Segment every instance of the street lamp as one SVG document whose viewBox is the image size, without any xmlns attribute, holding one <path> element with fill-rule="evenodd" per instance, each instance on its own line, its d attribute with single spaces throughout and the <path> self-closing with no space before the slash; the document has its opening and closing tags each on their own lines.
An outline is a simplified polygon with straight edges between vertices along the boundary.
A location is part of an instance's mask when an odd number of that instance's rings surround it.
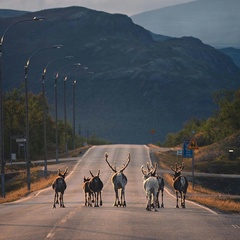
<svg viewBox="0 0 240 240">
<path fill-rule="evenodd" d="M 1 167 L 1 179 L 2 193 L 2 197 L 5 197 L 5 176 L 4 169 L 5 165 L 4 154 L 4 133 L 3 114 L 3 90 L 2 71 L 2 48 L 4 41 L 4 39 L 6 34 L 9 30 L 11 28 L 16 24 L 28 21 L 40 21 L 45 19 L 45 17 L 32 17 L 34 18 L 20 20 L 10 25 L 4 32 L 1 38 L 0 45 L 0 149 Z"/>
<path fill-rule="evenodd" d="M 64 45 L 55 45 L 51 46 L 40 48 L 36 50 L 32 53 L 28 59 L 24 68 L 25 70 L 25 105 L 26 123 L 26 154 L 25 152 L 26 157 L 27 171 L 27 176 L 28 190 L 30 190 L 30 165 L 31 161 L 29 159 L 29 128 L 28 111 L 28 68 L 30 64 L 31 58 L 37 53 L 42 50 L 51 49 L 53 48 L 58 49 L 62 47 Z"/>
<path fill-rule="evenodd" d="M 81 64 L 79 63 L 75 63 L 74 66 L 68 73 L 64 78 L 64 117 L 65 133 L 65 154 L 67 158 L 68 154 L 68 147 L 67 132 L 67 121 L 66 106 L 66 82 L 68 77 L 67 77 L 70 72 L 76 68 L 74 67 L 81 67 Z"/>
<path fill-rule="evenodd" d="M 75 101 L 76 103 L 75 99 L 76 85 L 77 81 L 75 79 L 73 82 L 73 117 L 72 121 L 73 119 L 73 125 L 72 123 L 73 127 L 73 131 L 72 135 L 73 141 L 73 148 L 75 151 Z M 84 71 L 88 70 L 88 67 L 84 67 L 82 68 Z M 93 72 L 85 72 L 88 74 L 93 74 Z"/>
<path fill-rule="evenodd" d="M 75 97 L 76 85 L 77 81 L 75 79 L 73 82 L 73 148 L 75 151 Z"/>
<path fill-rule="evenodd" d="M 69 59 L 73 59 L 73 56 L 65 56 L 67 57 L 57 58 L 56 58 L 49 62 L 45 68 L 42 74 L 42 88 L 43 106 L 43 111 L 44 129 L 44 172 L 45 178 L 47 175 L 47 148 L 46 129 L 46 110 L 45 91 L 45 75 L 49 66 L 49 65 L 58 60 Z M 55 110 L 56 130 L 56 161 L 58 164 L 58 143 L 57 124 L 57 100 L 56 101 L 55 104 Z M 56 84 L 57 78 L 55 78 L 55 98 L 56 100 L 57 98 L 56 94 L 57 92 Z M 56 77 L 58 75 L 57 73 Z"/>
</svg>

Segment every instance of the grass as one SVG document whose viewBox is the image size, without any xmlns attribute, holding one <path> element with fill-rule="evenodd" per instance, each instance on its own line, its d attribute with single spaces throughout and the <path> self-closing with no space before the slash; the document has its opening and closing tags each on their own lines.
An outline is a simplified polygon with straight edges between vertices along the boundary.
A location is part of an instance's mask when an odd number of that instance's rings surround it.
<svg viewBox="0 0 240 240">
<path fill-rule="evenodd" d="M 18 174 L 11 179 L 7 180 L 5 186 L 6 194 L 6 198 L 0 198 L 0 203 L 12 202 L 13 201 L 18 200 L 29 195 L 31 193 L 38 190 L 43 189 L 50 186 L 56 177 L 57 176 L 57 172 L 53 172 L 46 177 L 47 178 L 44 177 L 42 167 L 38 166 L 39 167 L 35 167 L 31 168 L 31 190 L 29 191 L 27 187 L 27 180 L 26 182 L 27 176 L 26 171 L 25 171 L 20 168 L 18 170 Z"/>
<path fill-rule="evenodd" d="M 189 185 L 187 195 L 187 199 L 198 203 L 208 207 L 216 211 L 227 213 L 240 213 L 240 196 L 239 198 L 240 179 L 221 179 L 222 182 L 220 182 L 219 178 L 210 178 L 198 177 L 195 184 L 193 189 L 191 179 L 189 179 Z M 181 159 L 179 159 L 174 152 L 170 151 L 168 152 L 158 152 L 154 153 L 153 158 L 156 162 L 157 161 L 160 168 L 170 170 L 170 166 L 174 166 L 176 162 L 180 163 Z M 173 190 L 172 183 L 172 175 L 168 174 L 164 174 L 165 183 L 169 188 Z M 191 171 L 191 159 L 184 159 L 185 166 L 184 171 Z M 223 184 L 228 184 L 228 180 L 231 187 L 231 189 L 227 186 L 223 189 Z M 232 194 L 229 194 L 230 189 Z M 236 181 L 236 184 L 234 183 L 231 182 Z"/>
<path fill-rule="evenodd" d="M 5 186 L 6 198 L 0 198 L 0 204 L 3 203 L 15 201 L 27 196 L 31 193 L 35 191 L 43 189 L 52 185 L 53 182 L 57 176 L 57 171 L 53 172 L 49 170 L 47 178 L 44 175 L 44 171 L 42 166 L 36 166 L 35 167 L 33 163 L 30 170 L 31 174 L 31 189 L 29 192 L 27 185 L 27 176 L 25 164 L 24 166 L 19 165 L 19 166 L 14 165 L 10 166 L 6 166 L 5 171 L 6 175 L 5 176 L 6 180 L 5 181 Z M 85 147 L 79 148 L 73 151 L 69 151 L 69 157 L 77 157 L 80 153 L 83 154 L 92 146 L 87 146 Z M 65 157 L 65 153 L 59 156 L 61 157 Z M 54 155 L 51 157 L 54 158 Z"/>
</svg>

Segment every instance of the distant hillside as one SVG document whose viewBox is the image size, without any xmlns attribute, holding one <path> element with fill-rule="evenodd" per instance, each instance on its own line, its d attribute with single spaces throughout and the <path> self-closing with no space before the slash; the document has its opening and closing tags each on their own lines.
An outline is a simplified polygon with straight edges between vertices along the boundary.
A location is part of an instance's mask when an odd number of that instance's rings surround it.
<svg viewBox="0 0 240 240">
<path fill-rule="evenodd" d="M 159 9 L 138 14 L 131 17 L 134 22 L 155 33 L 175 37 L 192 36 L 200 39 L 205 43 L 209 44 L 217 48 L 233 47 L 240 48 L 240 33 L 239 28 L 240 16 L 239 12 L 240 6 L 240 0 L 198 0 L 192 2 Z"/>
<path fill-rule="evenodd" d="M 0 16 L 1 18 L 8 17 L 15 17 L 23 15 L 27 13 L 27 11 L 10 10 L 6 9 L 0 9 Z"/>
<path fill-rule="evenodd" d="M 240 49 L 233 48 L 229 47 L 230 48 L 226 48 L 220 49 L 220 51 L 227 55 L 231 57 L 236 65 L 240 67 Z"/>
<path fill-rule="evenodd" d="M 67 118 L 70 124 L 72 123 L 72 81 L 77 79 L 76 92 L 76 125 L 82 135 L 87 136 L 94 134 L 99 137 L 114 143 L 148 143 L 152 141 L 163 141 L 167 133 L 177 131 L 182 128 L 183 124 L 192 117 L 204 118 L 212 114 L 216 107 L 212 101 L 212 94 L 216 91 L 222 89 L 237 89 L 240 85 L 240 70 L 229 57 L 219 51 L 195 38 L 190 37 L 178 38 L 169 38 L 162 36 L 153 38 L 150 32 L 132 22 L 131 18 L 120 14 L 110 14 L 79 7 L 64 8 L 47 10 L 34 13 L 30 13 L 14 19 L 16 21 L 38 15 L 47 17 L 45 21 L 16 24 L 6 36 L 3 48 L 3 84 L 5 90 L 10 90 L 24 82 L 24 65 L 31 54 L 37 49 L 58 44 L 63 44 L 64 48 L 41 50 L 30 61 L 28 76 L 28 88 L 35 93 L 41 92 L 41 75 L 45 66 L 54 59 L 71 55 L 75 57 L 73 61 L 62 60 L 56 61 L 48 67 L 45 83 L 47 97 L 54 115 L 54 75 L 59 72 L 58 88 L 59 110 L 60 116 L 63 120 L 63 79 L 67 74 Z M 95 74 L 90 75 L 73 67 L 73 62 L 80 62 L 83 66 L 87 66 Z M 12 23 L 13 19 L 0 19 L 0 34 Z M 155 129 L 154 139 L 151 133 L 151 129 Z"/>
</svg>

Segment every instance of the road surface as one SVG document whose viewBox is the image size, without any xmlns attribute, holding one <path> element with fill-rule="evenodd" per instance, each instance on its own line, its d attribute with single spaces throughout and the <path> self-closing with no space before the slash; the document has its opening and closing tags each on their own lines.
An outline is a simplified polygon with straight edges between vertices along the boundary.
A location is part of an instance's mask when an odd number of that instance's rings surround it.
<svg viewBox="0 0 240 240">
<path fill-rule="evenodd" d="M 150 212 L 145 210 L 146 204 L 145 194 L 142 185 L 142 175 L 140 167 L 149 160 L 149 152 L 147 147 L 143 145 L 106 145 L 102 146 L 94 146 L 83 156 L 81 156 L 74 167 L 69 165 L 69 173 L 66 179 L 67 184 L 67 188 L 64 195 L 64 200 L 66 208 L 52 208 L 54 191 L 50 188 L 31 194 L 28 198 L 14 202 L 0 205 L 0 239 L 28 240 L 39 239 L 51 240 L 92 239 L 113 240 L 117 239 L 121 240 L 162 239 L 169 239 L 200 240 L 204 239 L 223 240 L 240 239 L 240 219 L 239 215 L 226 215 L 217 213 L 209 209 L 187 201 L 186 204 L 186 209 L 175 209 L 175 198 L 166 190 L 164 194 L 164 209 L 159 209 L 158 212 Z M 109 155 L 108 160 L 119 168 L 126 160 L 129 152 L 131 155 L 131 162 L 124 172 L 128 178 L 128 183 L 126 189 L 126 196 L 127 208 L 113 207 L 114 198 L 114 194 L 110 178 L 112 173 L 105 161 L 104 155 L 106 151 Z M 100 168 L 100 177 L 104 184 L 103 195 L 103 207 L 84 207 L 84 196 L 81 188 L 84 176 L 90 176 L 89 170 L 96 174 Z"/>
</svg>

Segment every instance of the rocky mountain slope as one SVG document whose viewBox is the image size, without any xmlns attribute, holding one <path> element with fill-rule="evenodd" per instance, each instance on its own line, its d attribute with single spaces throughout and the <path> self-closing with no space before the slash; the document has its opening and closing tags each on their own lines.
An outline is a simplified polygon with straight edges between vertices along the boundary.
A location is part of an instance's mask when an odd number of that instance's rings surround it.
<svg viewBox="0 0 240 240">
<path fill-rule="evenodd" d="M 60 117 L 63 118 L 63 79 L 67 74 L 68 78 L 66 85 L 67 95 L 67 118 L 70 124 L 72 123 L 72 106 L 73 80 L 77 80 L 76 91 L 76 123 L 82 135 L 95 135 L 115 143 L 147 143 L 153 141 L 163 141 L 167 133 L 179 130 L 186 121 L 193 117 L 205 118 L 211 115 L 216 108 L 212 101 L 212 94 L 216 91 L 222 89 L 237 89 L 240 85 L 240 70 L 231 59 L 219 51 L 195 38 L 190 37 L 176 38 L 168 38 L 160 36 L 153 38 L 151 33 L 143 28 L 133 23 L 129 17 L 119 14 L 110 14 L 79 7 L 70 7 L 42 11 L 13 18 L 0 18 L 0 34 L 14 21 L 35 16 L 45 16 L 46 20 L 37 23 L 29 22 L 15 25 L 5 37 L 3 49 L 3 78 L 4 90 L 8 91 L 24 83 L 24 65 L 31 54 L 38 49 L 57 44 L 63 44 L 62 49 L 49 49 L 39 51 L 31 60 L 28 76 L 29 89 L 35 93 L 41 92 L 41 75 L 45 66 L 54 59 L 70 55 L 74 56 L 74 61 L 62 60 L 56 61 L 49 66 L 45 79 L 46 94 L 54 112 L 54 75 L 59 72 L 58 93 Z M 82 66 L 86 66 L 95 74 L 88 74 L 84 71 L 73 68 L 73 62 L 80 62 Z M 155 135 L 151 134 L 151 129 L 155 129 Z"/>
</svg>

